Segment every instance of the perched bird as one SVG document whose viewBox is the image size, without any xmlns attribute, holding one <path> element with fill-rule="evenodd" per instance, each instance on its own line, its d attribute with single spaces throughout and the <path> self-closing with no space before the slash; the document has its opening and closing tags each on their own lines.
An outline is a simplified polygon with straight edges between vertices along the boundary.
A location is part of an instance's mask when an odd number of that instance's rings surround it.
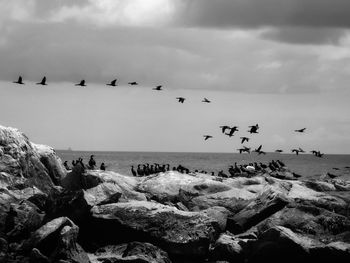
<svg viewBox="0 0 350 263">
<path fill-rule="evenodd" d="M 212 102 L 206 98 L 205 97 L 202 101 L 203 102 L 208 103 Z"/>
<path fill-rule="evenodd" d="M 230 129 L 230 127 L 226 125 L 220 126 L 221 130 L 222 128 L 222 133 L 225 133 L 226 129 Z"/>
<path fill-rule="evenodd" d="M 134 167 L 132 164 L 131 169 L 131 171 L 133 175 L 133 176 L 137 176 L 137 174 L 135 170 L 134 171 Z"/>
<path fill-rule="evenodd" d="M 18 80 L 12 83 L 20 84 L 24 84 L 21 76 L 19 76 Z"/>
<path fill-rule="evenodd" d="M 154 88 L 152 89 L 155 90 L 159 91 L 163 90 L 162 87 L 162 85 L 159 85 Z"/>
<path fill-rule="evenodd" d="M 74 85 L 77 86 L 87 86 L 85 84 L 85 80 L 81 80 L 80 83 Z"/>
<path fill-rule="evenodd" d="M 246 137 L 239 137 L 243 140 L 241 140 L 241 144 L 243 144 L 245 141 L 248 142 L 250 138 Z"/>
<path fill-rule="evenodd" d="M 292 152 L 295 152 L 297 156 L 298 155 L 299 155 L 300 150 L 298 149 L 292 149 Z"/>
<path fill-rule="evenodd" d="M 136 82 L 130 82 L 127 84 L 132 85 L 138 85 L 138 83 Z"/>
<path fill-rule="evenodd" d="M 298 130 L 293 130 L 296 132 L 303 133 L 306 129 L 307 128 L 303 128 Z"/>
<path fill-rule="evenodd" d="M 333 179 L 334 178 L 335 178 L 339 175 L 332 174 L 328 172 L 327 171 L 327 176 L 328 176 Z"/>
<path fill-rule="evenodd" d="M 284 150 L 278 149 L 274 152 L 282 153 L 283 151 Z"/>
<path fill-rule="evenodd" d="M 117 79 L 115 79 L 111 81 L 111 83 L 105 85 L 116 87 L 114 86 L 118 86 L 116 84 Z"/>
<path fill-rule="evenodd" d="M 177 102 L 184 103 L 185 99 L 186 98 L 180 97 L 175 98 L 179 101 Z"/>
<path fill-rule="evenodd" d="M 42 80 L 41 81 L 41 82 L 35 84 L 38 85 L 47 85 L 46 82 L 46 77 L 44 76 Z"/>
<path fill-rule="evenodd" d="M 207 140 L 211 138 L 213 138 L 213 136 L 209 135 L 204 135 L 202 136 L 206 139 L 204 140 Z"/>
</svg>

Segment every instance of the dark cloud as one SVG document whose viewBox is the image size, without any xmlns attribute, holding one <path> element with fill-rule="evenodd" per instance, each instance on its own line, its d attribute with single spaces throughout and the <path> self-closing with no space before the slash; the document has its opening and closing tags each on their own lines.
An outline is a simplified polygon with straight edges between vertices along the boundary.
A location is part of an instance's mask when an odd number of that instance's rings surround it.
<svg viewBox="0 0 350 263">
<path fill-rule="evenodd" d="M 286 0 L 218 0 L 214 1 L 210 0 L 184 0 L 185 4 L 182 13 L 183 22 L 190 25 L 216 27 L 247 27 L 282 26 L 328 27 L 345 28 L 350 28 L 350 18 L 349 14 L 350 8 L 350 1 L 346 0 Z"/>
<path fill-rule="evenodd" d="M 243 28 L 247 29 L 272 27 L 275 28 L 263 36 L 274 40 L 291 43 L 309 44 L 332 43 L 336 43 L 342 35 L 345 29 L 350 28 L 350 1 L 346 0 L 272 0 L 218 0 L 214 1 L 210 0 L 183 0 L 184 4 L 181 12 L 178 18 L 179 23 L 189 26 L 200 27 L 229 28 Z"/>
<path fill-rule="evenodd" d="M 261 35 L 263 38 L 272 40 L 286 43 L 299 44 L 309 44 L 316 45 L 322 43 L 326 44 L 335 45 L 339 44 L 340 38 L 347 32 L 343 29 L 327 28 L 299 27 L 277 27 L 275 28 L 271 28 L 263 32 Z"/>
</svg>

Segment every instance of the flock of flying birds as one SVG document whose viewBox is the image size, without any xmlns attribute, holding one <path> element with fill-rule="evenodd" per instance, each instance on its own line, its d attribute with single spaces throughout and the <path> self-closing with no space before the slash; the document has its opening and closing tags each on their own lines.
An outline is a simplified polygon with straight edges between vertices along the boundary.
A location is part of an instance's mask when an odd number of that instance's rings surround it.
<svg viewBox="0 0 350 263">
<path fill-rule="evenodd" d="M 249 147 L 243 145 L 242 148 L 237 149 L 240 154 L 244 153 L 248 153 L 255 152 L 259 155 L 262 154 L 266 154 L 266 152 L 262 150 L 262 144 L 257 148 L 253 150 Z M 239 131 L 237 126 L 232 127 L 225 125 L 220 126 L 222 133 L 230 137 L 234 136 L 235 132 Z M 258 124 L 250 126 L 248 131 L 251 135 L 253 134 L 257 134 L 259 129 L 260 128 Z M 299 147 L 291 150 L 291 152 L 297 155 L 300 153 L 305 153 L 305 151 Z M 321 158 L 325 154 L 320 152 L 321 151 L 312 150 L 311 153 L 315 156 Z M 46 76 L 44 76 L 40 82 L 36 83 L 36 85 L 44 85 L 42 86 L 48 85 Z M 105 85 L 114 87 L 117 86 L 117 79 L 115 79 Z M 83 87 L 87 86 L 84 79 L 74 85 Z M 18 84 L 25 84 L 22 77 L 20 75 L 18 79 L 19 80 L 12 82 Z M 250 138 L 245 136 L 241 137 L 241 144 L 250 140 Z M 176 97 L 179 103 L 184 103 L 187 98 L 181 97 Z M 298 133 L 305 133 L 306 127 L 301 129 L 293 130 Z M 152 90 L 162 91 L 162 85 L 158 85 Z M 214 137 L 211 135 L 203 135 L 205 141 Z M 211 103 L 210 99 L 204 98 L 201 102 L 207 103 Z M 132 82 L 128 82 L 128 85 L 134 86 L 139 84 L 134 81 Z M 280 153 L 284 151 L 278 148 L 275 152 Z"/>
</svg>

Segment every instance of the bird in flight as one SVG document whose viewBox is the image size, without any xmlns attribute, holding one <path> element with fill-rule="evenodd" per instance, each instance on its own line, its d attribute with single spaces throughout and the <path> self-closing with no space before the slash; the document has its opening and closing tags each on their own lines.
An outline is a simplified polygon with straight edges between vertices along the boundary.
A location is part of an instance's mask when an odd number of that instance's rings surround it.
<svg viewBox="0 0 350 263">
<path fill-rule="evenodd" d="M 74 85 L 77 86 L 87 86 L 85 84 L 85 80 L 81 80 L 80 83 Z"/>
<path fill-rule="evenodd" d="M 246 137 L 240 137 L 241 139 L 241 143 L 242 145 L 245 141 L 248 142 L 250 138 Z"/>
<path fill-rule="evenodd" d="M 138 85 L 138 83 L 136 82 L 130 82 L 127 84 L 132 85 Z"/>
<path fill-rule="evenodd" d="M 207 140 L 214 137 L 210 135 L 205 135 L 203 136 L 205 140 Z"/>
<path fill-rule="evenodd" d="M 252 149 L 245 146 L 242 147 L 244 148 L 237 149 L 241 155 L 242 152 L 245 152 L 250 153 L 250 149 Z"/>
<path fill-rule="evenodd" d="M 12 83 L 20 84 L 24 84 L 21 76 L 19 76 L 18 80 Z"/>
<path fill-rule="evenodd" d="M 206 98 L 205 97 L 202 101 L 203 102 L 208 103 L 212 102 Z"/>
<path fill-rule="evenodd" d="M 111 81 L 112 82 L 105 85 L 109 86 L 113 86 L 113 87 L 117 86 L 116 81 L 117 83 L 117 79 L 115 79 Z"/>
<path fill-rule="evenodd" d="M 46 81 L 46 77 L 44 76 L 42 80 L 41 81 L 41 82 L 35 84 L 40 85 L 47 85 Z"/>
<path fill-rule="evenodd" d="M 299 155 L 299 152 L 301 152 L 300 149 L 292 149 L 292 152 L 296 153 L 296 155 Z"/>
<path fill-rule="evenodd" d="M 225 133 L 226 129 L 230 129 L 230 127 L 226 125 L 220 126 L 221 130 L 222 128 L 222 133 Z"/>
<path fill-rule="evenodd" d="M 184 103 L 185 99 L 186 98 L 180 97 L 175 98 L 179 101 L 177 102 Z"/>
<path fill-rule="evenodd" d="M 229 133 L 224 133 L 230 137 L 234 136 L 234 133 L 239 130 L 237 128 L 239 127 L 235 126 L 233 127 L 232 127 Z"/>
<path fill-rule="evenodd" d="M 306 129 L 307 128 L 303 128 L 298 130 L 293 130 L 296 132 L 303 133 Z"/>
<path fill-rule="evenodd" d="M 258 133 L 259 126 L 257 123 L 256 125 L 250 126 L 249 125 L 250 130 L 247 131 L 251 134 L 254 133 Z"/>
<path fill-rule="evenodd" d="M 278 149 L 274 152 L 282 153 L 283 151 L 284 150 Z"/>
<path fill-rule="evenodd" d="M 152 89 L 155 90 L 159 91 L 163 90 L 162 87 L 162 85 L 159 85 L 154 88 Z"/>
</svg>

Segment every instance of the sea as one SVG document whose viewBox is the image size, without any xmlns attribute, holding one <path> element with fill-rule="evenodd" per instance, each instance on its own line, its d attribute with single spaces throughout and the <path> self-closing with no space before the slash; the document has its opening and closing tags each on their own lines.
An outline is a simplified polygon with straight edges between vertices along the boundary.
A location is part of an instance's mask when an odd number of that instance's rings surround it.
<svg viewBox="0 0 350 263">
<path fill-rule="evenodd" d="M 272 160 L 280 160 L 285 163 L 288 168 L 293 172 L 297 173 L 305 177 L 315 178 L 323 176 L 327 173 L 335 174 L 341 179 L 350 180 L 350 155 L 338 155 L 334 154 L 324 155 L 321 159 L 310 154 L 301 154 L 297 155 L 293 154 L 268 153 L 265 155 L 258 155 L 254 153 L 249 154 L 245 153 L 241 154 L 237 153 L 205 153 L 175 152 L 126 152 L 88 151 L 55 150 L 62 161 L 67 161 L 70 167 L 72 161 L 82 157 L 84 163 L 88 163 L 90 155 L 94 155 L 98 168 L 103 161 L 106 166 L 106 170 L 112 171 L 126 175 L 132 175 L 131 170 L 131 165 L 137 166 L 139 164 L 152 164 L 156 163 L 161 164 L 170 164 L 171 168 L 175 166 L 181 165 L 193 171 L 205 171 L 209 173 L 214 172 L 216 174 L 221 170 L 227 173 L 229 165 L 240 164 L 247 164 L 254 162 L 268 163 Z"/>
</svg>

